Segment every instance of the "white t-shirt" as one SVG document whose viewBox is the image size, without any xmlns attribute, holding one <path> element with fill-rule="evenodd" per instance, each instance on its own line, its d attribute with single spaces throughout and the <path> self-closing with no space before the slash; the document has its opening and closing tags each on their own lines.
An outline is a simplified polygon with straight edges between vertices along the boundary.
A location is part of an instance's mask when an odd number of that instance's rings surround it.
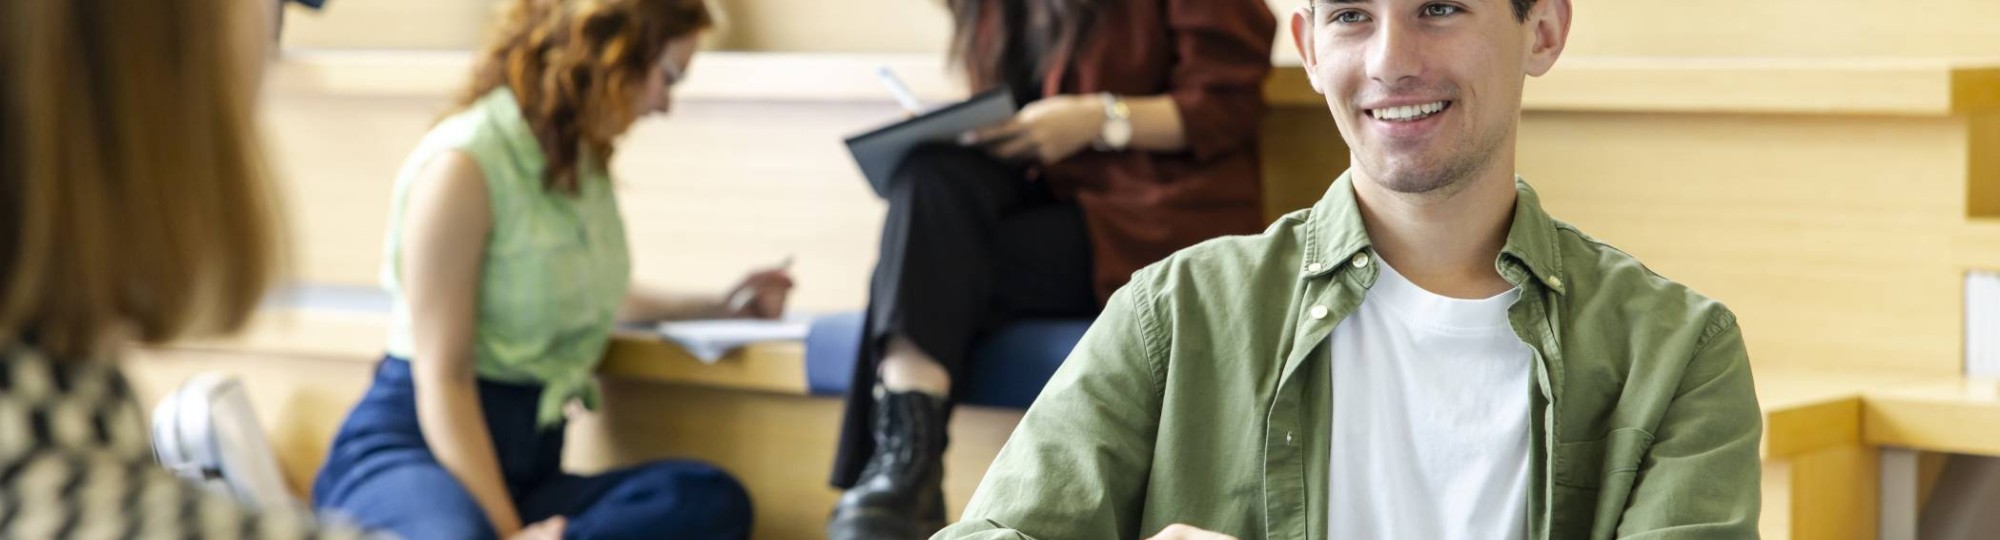
<svg viewBox="0 0 2000 540">
<path fill-rule="evenodd" d="M 1531 350 L 1514 335 L 1506 311 L 1519 295 L 1518 289 L 1487 299 L 1465 300 L 1433 295 L 1381 263 L 1379 278 L 1355 312 L 1337 325 L 1330 337 L 1332 364 L 1332 403 L 1329 538 L 1333 540 L 1411 539 L 1525 539 L 1529 473 Z"/>
</svg>

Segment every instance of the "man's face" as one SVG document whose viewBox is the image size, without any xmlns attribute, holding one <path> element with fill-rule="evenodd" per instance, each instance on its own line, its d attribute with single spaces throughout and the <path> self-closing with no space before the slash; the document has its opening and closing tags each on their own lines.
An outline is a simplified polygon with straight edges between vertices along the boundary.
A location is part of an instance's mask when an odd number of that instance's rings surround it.
<svg viewBox="0 0 2000 540">
<path fill-rule="evenodd" d="M 1293 16 L 1293 30 L 1315 88 L 1322 93 L 1364 176 L 1393 191 L 1422 194 L 1447 188 L 1492 166 L 1511 163 L 1503 158 L 1512 151 L 1525 75 L 1540 75 L 1554 63 L 1567 27 L 1567 0 L 1540 0 L 1524 24 L 1516 15 L 1509 0 L 1310 0 L 1311 4 Z M 1547 20 L 1559 9 L 1562 16 L 1555 27 Z M 1552 36 L 1548 30 L 1559 27 L 1563 31 Z"/>
</svg>

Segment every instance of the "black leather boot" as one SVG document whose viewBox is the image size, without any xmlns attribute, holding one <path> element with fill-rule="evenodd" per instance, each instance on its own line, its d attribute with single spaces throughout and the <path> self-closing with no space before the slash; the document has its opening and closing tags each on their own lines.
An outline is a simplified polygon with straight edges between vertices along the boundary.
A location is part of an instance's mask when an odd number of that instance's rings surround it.
<svg viewBox="0 0 2000 540">
<path fill-rule="evenodd" d="M 943 527 L 945 512 L 942 490 L 943 454 L 947 441 L 947 410 L 945 398 L 918 392 L 889 392 L 878 388 L 874 414 L 873 436 L 876 444 L 874 453 L 854 486 L 843 494 L 836 506 L 828 526 L 829 540 L 889 540 L 926 539 Z"/>
</svg>

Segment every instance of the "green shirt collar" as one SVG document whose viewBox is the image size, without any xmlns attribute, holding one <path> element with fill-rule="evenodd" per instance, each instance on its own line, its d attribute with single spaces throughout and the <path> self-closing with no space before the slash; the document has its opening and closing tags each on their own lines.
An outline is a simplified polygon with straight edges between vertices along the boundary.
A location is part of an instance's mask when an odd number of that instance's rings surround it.
<svg viewBox="0 0 2000 540">
<path fill-rule="evenodd" d="M 1371 247 L 1353 188 L 1353 175 L 1350 169 L 1337 179 L 1309 214 L 1303 277 L 1310 280 L 1330 273 L 1342 262 L 1351 260 L 1358 254 Z M 1516 177 L 1517 195 L 1513 220 L 1496 266 L 1506 276 L 1505 265 L 1508 259 L 1519 263 L 1541 284 L 1560 294 L 1567 291 L 1561 279 L 1561 260 L 1556 251 L 1556 222 L 1541 207 L 1538 194 L 1522 179 Z"/>
<path fill-rule="evenodd" d="M 485 112 L 487 120 L 498 134 L 507 150 L 507 155 L 517 161 L 522 170 L 541 171 L 545 166 L 545 155 L 532 126 L 523 113 L 514 92 L 508 86 L 500 85 L 484 96 L 473 106 Z"/>
</svg>

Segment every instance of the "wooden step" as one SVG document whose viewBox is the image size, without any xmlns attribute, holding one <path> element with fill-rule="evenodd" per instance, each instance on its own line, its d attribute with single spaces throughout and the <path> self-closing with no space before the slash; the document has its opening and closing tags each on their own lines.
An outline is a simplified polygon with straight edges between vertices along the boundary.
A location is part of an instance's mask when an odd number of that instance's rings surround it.
<svg viewBox="0 0 2000 540">
<path fill-rule="evenodd" d="M 1872 12 L 1852 3 L 1833 3 L 1811 0 L 1685 0 L 1669 2 L 1651 1 L 1577 1 L 1568 52 L 1594 56 L 1849 58 L 1874 57 L 2000 59 L 2000 40 L 1995 40 L 1994 22 L 2000 20 L 2000 3 L 1984 0 L 1920 0 L 1898 3 L 1894 12 Z"/>
<path fill-rule="evenodd" d="M 724 24 L 705 38 L 710 49 L 816 52 L 939 53 L 945 49 L 950 30 L 948 16 L 939 2 L 928 0 L 845 0 L 838 2 L 797 2 L 778 0 L 722 0 L 714 3 L 724 16 Z M 321 12 L 293 5 L 288 11 L 282 43 L 290 49 L 469 50 L 478 48 L 501 9 L 515 0 L 338 0 Z"/>
<path fill-rule="evenodd" d="M 1568 52 L 1570 56 L 1833 59 L 1862 57 L 2000 59 L 2000 39 L 1994 39 L 1993 21 L 2000 21 L 2000 3 L 1984 0 L 1922 0 L 1900 4 L 1893 13 L 1866 12 L 1848 5 L 1832 6 L 1816 0 L 1691 0 L 1676 2 L 1577 2 Z M 949 18 L 937 0 L 848 0 L 840 2 L 800 2 L 788 0 L 723 0 L 718 3 L 729 22 L 708 43 L 714 49 L 755 51 L 942 54 L 949 38 Z M 339 0 L 320 13 L 294 6 L 289 13 L 283 41 L 288 48 L 325 49 L 476 49 L 499 6 L 512 0 Z M 1275 51 L 1283 57 L 1295 57 L 1286 21 L 1303 0 L 1266 0 L 1279 21 Z"/>
<path fill-rule="evenodd" d="M 469 50 L 477 48 L 485 37 L 487 28 L 495 19 L 503 0 L 339 0 L 328 3 L 324 10 L 316 10 L 288 3 L 281 36 L 285 48 L 384 49 L 430 49 Z"/>
<path fill-rule="evenodd" d="M 1876 445 L 1976 455 L 2000 456 L 2000 434 L 1986 427 L 2000 425 L 2000 380 L 1951 377 L 1894 385 L 1879 385 L 1865 394 L 1864 421 L 1865 441 Z"/>
</svg>

